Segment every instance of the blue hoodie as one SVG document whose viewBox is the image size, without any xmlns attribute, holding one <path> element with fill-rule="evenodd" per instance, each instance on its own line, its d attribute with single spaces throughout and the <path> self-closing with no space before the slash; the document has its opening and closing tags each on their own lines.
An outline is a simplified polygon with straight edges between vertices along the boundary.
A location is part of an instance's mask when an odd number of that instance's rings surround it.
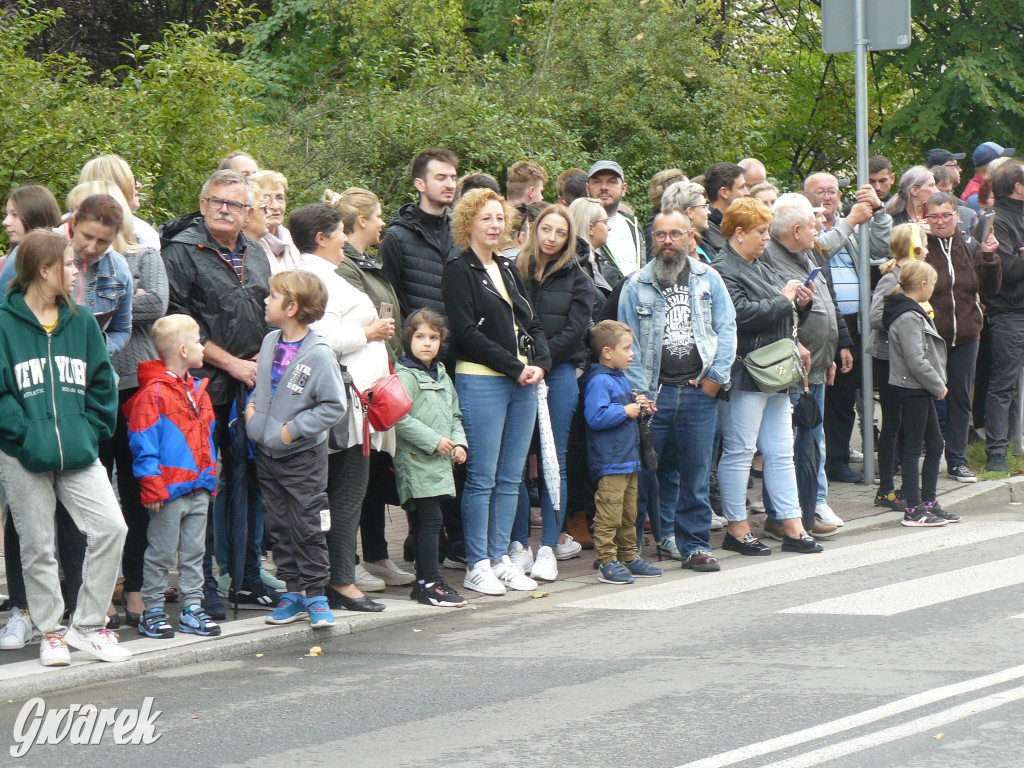
<svg viewBox="0 0 1024 768">
<path fill-rule="evenodd" d="M 624 371 L 610 368 L 602 364 L 592 364 L 580 379 L 584 392 L 584 415 L 587 426 L 587 453 L 590 472 L 595 481 L 602 476 L 614 474 L 631 474 L 640 471 L 638 420 L 626 417 L 625 406 L 635 402 Z"/>
</svg>

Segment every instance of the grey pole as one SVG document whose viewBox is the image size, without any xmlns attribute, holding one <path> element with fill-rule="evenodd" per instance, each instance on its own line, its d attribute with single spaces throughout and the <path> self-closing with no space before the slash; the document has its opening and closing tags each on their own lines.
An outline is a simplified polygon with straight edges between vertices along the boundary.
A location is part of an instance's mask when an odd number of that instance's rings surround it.
<svg viewBox="0 0 1024 768">
<path fill-rule="evenodd" d="M 862 482 L 868 485 L 873 483 L 875 462 L 873 425 L 874 407 L 872 363 L 867 350 L 871 331 L 869 321 L 871 298 L 869 221 L 860 225 L 859 240 L 859 322 L 861 334 L 861 352 L 863 420 L 863 452 L 864 456 Z M 867 50 L 866 17 L 865 0 L 855 0 L 854 20 L 855 32 L 855 104 L 857 171 L 858 188 L 868 183 L 868 123 L 867 100 Z"/>
</svg>

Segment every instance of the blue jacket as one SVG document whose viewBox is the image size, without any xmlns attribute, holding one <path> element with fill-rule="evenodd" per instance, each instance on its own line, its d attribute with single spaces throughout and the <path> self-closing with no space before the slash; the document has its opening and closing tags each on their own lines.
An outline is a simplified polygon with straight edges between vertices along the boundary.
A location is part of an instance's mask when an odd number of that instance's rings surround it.
<svg viewBox="0 0 1024 768">
<path fill-rule="evenodd" d="M 93 312 L 105 336 L 108 352 L 113 354 L 126 346 L 132 331 L 132 298 L 134 291 L 132 274 L 125 258 L 119 253 L 110 249 L 94 263 L 94 269 L 83 268 L 73 287 L 71 297 L 72 303 L 88 307 Z M 15 258 L 11 255 L 0 274 L 0 303 L 5 302 L 8 284 L 17 276 Z M 88 281 L 82 286 L 83 278 Z"/>
<path fill-rule="evenodd" d="M 695 342 L 703 362 L 700 378 L 706 377 L 723 385 L 728 384 L 736 351 L 736 331 L 735 308 L 723 281 L 716 271 L 701 261 L 689 258 L 691 321 Z M 659 382 L 665 320 L 665 299 L 654 277 L 654 258 L 647 265 L 627 279 L 622 288 L 618 306 L 618 320 L 629 325 L 633 333 L 634 360 L 626 375 L 633 390 L 643 393 L 651 400 L 656 399 Z"/>
<path fill-rule="evenodd" d="M 624 406 L 634 402 L 630 386 L 624 371 L 610 368 L 601 364 L 592 364 L 580 379 L 584 394 L 584 414 L 587 427 L 587 452 L 589 468 L 595 481 L 602 476 L 613 474 L 629 474 L 640 471 L 639 434 L 637 420 L 626 417 Z"/>
</svg>

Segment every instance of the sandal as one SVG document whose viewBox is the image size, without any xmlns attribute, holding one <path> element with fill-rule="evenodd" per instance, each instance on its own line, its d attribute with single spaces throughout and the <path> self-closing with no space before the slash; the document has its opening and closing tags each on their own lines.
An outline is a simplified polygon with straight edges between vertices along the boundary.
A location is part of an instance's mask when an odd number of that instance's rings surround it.
<svg viewBox="0 0 1024 768">
<path fill-rule="evenodd" d="M 112 630 L 120 628 L 121 624 L 121 618 L 112 602 L 108 609 L 106 624 L 106 629 L 110 629 Z"/>
<path fill-rule="evenodd" d="M 177 589 L 173 587 L 169 587 L 165 592 L 164 596 L 165 602 L 177 602 L 179 599 L 179 593 Z"/>
</svg>

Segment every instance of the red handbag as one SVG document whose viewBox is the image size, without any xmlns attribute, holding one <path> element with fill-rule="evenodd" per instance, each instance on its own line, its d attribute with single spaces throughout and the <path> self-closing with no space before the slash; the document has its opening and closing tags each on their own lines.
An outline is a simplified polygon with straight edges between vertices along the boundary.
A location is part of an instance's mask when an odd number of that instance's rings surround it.
<svg viewBox="0 0 1024 768">
<path fill-rule="evenodd" d="M 352 389 L 358 397 L 364 411 L 363 438 L 363 455 L 369 455 L 369 431 L 371 425 L 378 433 L 393 428 L 412 408 L 412 403 L 389 361 L 389 374 L 383 377 L 364 392 L 360 392 L 353 384 Z"/>
</svg>

